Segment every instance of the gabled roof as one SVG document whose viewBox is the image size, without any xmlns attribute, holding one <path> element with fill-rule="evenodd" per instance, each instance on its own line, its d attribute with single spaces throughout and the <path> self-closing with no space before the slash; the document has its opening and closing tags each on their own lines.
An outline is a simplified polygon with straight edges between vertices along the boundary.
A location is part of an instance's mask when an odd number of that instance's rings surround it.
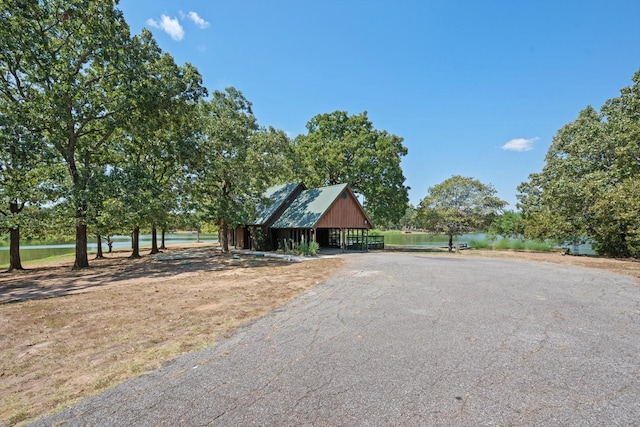
<svg viewBox="0 0 640 427">
<path fill-rule="evenodd" d="M 289 183 L 281 185 L 273 186 L 266 190 L 263 196 L 264 198 L 269 200 L 270 204 L 263 204 L 257 207 L 257 212 L 256 219 L 254 224 L 259 225 L 265 225 L 271 220 L 274 215 L 285 203 L 290 196 L 300 187 L 304 190 L 305 186 L 301 183 Z"/>
<path fill-rule="evenodd" d="M 343 192 L 347 188 L 347 184 L 332 185 L 334 186 L 303 190 L 300 194 L 272 224 L 272 228 L 312 228 L 320 219 L 333 203 Z"/>
</svg>

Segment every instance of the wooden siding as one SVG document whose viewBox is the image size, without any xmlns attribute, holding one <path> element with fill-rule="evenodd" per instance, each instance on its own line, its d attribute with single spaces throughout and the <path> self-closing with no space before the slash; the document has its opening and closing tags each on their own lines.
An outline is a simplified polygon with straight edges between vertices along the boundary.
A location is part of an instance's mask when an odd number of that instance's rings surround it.
<svg viewBox="0 0 640 427">
<path fill-rule="evenodd" d="M 351 191 L 346 187 L 344 191 L 348 197 L 343 198 L 341 193 L 338 197 L 320 219 L 315 226 L 315 228 L 338 228 L 345 229 L 349 228 L 358 229 L 371 229 L 372 225 L 364 213 L 359 203 Z"/>
<path fill-rule="evenodd" d="M 236 230 L 236 244 L 238 248 L 246 249 L 250 249 L 250 245 L 248 237 L 248 231 L 246 228 L 242 228 L 238 227 Z"/>
</svg>

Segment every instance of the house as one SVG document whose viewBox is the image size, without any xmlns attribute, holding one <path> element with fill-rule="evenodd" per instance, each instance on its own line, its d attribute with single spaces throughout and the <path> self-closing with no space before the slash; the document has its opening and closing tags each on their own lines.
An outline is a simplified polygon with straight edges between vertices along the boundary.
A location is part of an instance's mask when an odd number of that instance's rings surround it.
<svg viewBox="0 0 640 427">
<path fill-rule="evenodd" d="M 235 247 L 249 249 L 254 248 L 271 250 L 284 249 L 295 243 L 316 241 L 323 248 L 333 247 L 338 248 L 367 248 L 368 231 L 374 227 L 363 208 L 347 184 L 341 184 L 320 188 L 308 189 L 301 183 L 291 183 L 269 188 L 263 196 L 271 202 L 260 207 L 256 219 L 253 223 L 235 229 Z"/>
</svg>

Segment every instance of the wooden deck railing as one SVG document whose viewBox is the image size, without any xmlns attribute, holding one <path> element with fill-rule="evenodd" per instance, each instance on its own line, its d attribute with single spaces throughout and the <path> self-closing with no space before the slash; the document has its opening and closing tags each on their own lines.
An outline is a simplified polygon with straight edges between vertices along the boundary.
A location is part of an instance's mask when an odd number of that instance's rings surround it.
<svg viewBox="0 0 640 427">
<path fill-rule="evenodd" d="M 346 250 L 363 250 L 384 249 L 384 236 L 349 236 L 346 241 Z"/>
</svg>

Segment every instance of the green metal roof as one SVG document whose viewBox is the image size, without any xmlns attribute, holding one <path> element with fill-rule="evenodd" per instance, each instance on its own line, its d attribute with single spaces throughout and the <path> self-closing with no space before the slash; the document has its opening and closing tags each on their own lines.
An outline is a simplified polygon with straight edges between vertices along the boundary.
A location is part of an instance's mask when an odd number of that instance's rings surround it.
<svg viewBox="0 0 640 427">
<path fill-rule="evenodd" d="M 290 195 L 295 191 L 297 187 L 303 185 L 299 183 L 286 183 L 288 184 L 279 185 L 268 188 L 263 195 L 264 198 L 269 200 L 270 204 L 262 204 L 257 207 L 257 213 L 254 225 L 264 225 L 283 204 Z"/>
<path fill-rule="evenodd" d="M 338 184 L 333 186 L 304 190 L 287 208 L 272 225 L 272 228 L 313 228 L 330 206 L 342 193 L 346 188 L 348 184 Z"/>
</svg>

